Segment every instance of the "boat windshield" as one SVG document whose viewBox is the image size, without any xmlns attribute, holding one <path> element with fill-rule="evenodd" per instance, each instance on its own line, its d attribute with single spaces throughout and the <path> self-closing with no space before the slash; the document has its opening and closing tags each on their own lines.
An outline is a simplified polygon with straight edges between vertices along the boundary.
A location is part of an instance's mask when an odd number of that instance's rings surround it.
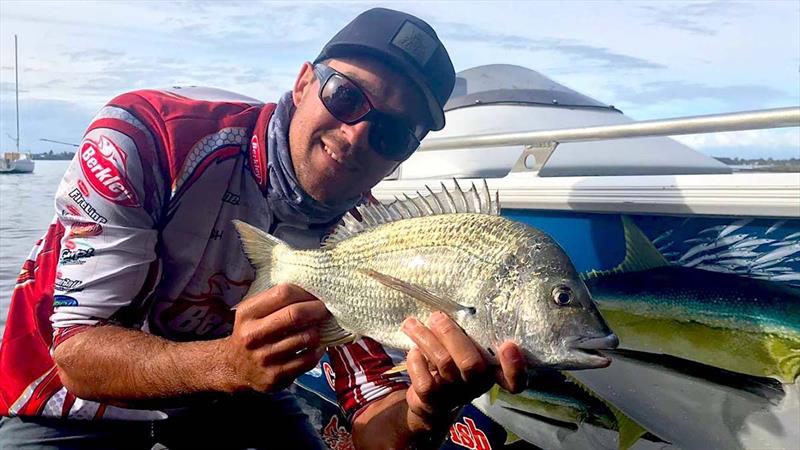
<svg viewBox="0 0 800 450">
<path fill-rule="evenodd" d="M 445 111 L 471 106 L 502 103 L 507 104 L 531 104 L 557 106 L 598 108 L 615 110 L 615 108 L 566 87 L 533 70 L 515 65 L 501 64 L 491 64 L 468 69 L 458 73 L 453 93 L 444 107 Z"/>
</svg>

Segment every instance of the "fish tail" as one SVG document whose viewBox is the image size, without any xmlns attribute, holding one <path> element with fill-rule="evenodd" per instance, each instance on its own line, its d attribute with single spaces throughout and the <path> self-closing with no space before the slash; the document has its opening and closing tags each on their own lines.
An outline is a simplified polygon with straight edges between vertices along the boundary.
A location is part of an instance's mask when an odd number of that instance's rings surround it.
<svg viewBox="0 0 800 450">
<path fill-rule="evenodd" d="M 280 253 L 291 251 L 291 247 L 279 239 L 253 226 L 238 220 L 232 220 L 238 232 L 243 245 L 244 252 L 256 270 L 257 274 L 269 277 L 276 257 Z M 271 280 L 265 280 L 271 286 Z"/>
</svg>

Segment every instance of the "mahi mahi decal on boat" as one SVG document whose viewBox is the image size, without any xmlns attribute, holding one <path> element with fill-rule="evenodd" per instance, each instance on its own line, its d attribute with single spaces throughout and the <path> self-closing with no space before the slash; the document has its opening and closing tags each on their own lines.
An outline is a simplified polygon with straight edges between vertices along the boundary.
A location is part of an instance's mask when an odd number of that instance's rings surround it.
<svg viewBox="0 0 800 450">
<path fill-rule="evenodd" d="M 743 218 L 720 224 L 718 218 L 687 217 L 678 225 L 673 219 L 637 217 L 637 222 L 647 234 L 654 236 L 652 242 L 666 259 L 676 265 L 738 275 L 784 283 L 800 289 L 800 221 L 759 218 Z"/>
<path fill-rule="evenodd" d="M 534 387 L 528 389 L 519 394 L 512 394 L 496 385 L 489 392 L 490 403 L 497 401 L 499 406 L 530 417 L 532 423 L 536 420 L 552 421 L 563 426 L 580 426 L 585 423 L 618 432 L 618 450 L 628 450 L 643 436 L 647 434 L 647 430 L 572 376 L 568 372 L 548 371 L 538 371 L 535 377 Z M 649 435 L 650 440 L 659 440 L 655 436 Z M 517 436 L 510 435 L 512 440 Z M 519 420 L 526 421 L 521 416 Z"/>
<path fill-rule="evenodd" d="M 626 250 L 625 260 L 611 271 L 585 273 L 584 278 L 604 317 L 621 341 L 621 348 L 670 355 L 744 374 L 776 378 L 785 383 L 794 383 L 800 372 L 800 290 L 782 283 L 696 268 L 671 265 L 630 218 L 622 216 Z M 747 238 L 736 233 L 747 222 L 739 222 L 714 231 L 721 239 L 732 238 L 741 245 Z M 684 254 L 685 261 L 701 253 Z M 773 257 L 768 254 L 759 257 L 765 260 Z M 789 250 L 784 250 L 780 253 L 785 257 Z"/>
</svg>

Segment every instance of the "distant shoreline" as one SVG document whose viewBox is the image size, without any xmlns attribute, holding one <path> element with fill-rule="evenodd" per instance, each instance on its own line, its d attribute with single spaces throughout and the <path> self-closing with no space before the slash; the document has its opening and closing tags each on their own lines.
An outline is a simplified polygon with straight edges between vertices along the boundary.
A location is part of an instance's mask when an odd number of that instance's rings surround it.
<svg viewBox="0 0 800 450">
<path fill-rule="evenodd" d="M 32 153 L 33 160 L 53 160 L 55 161 L 72 160 L 75 154 L 74 152 L 65 152 L 55 153 L 51 151 L 47 153 Z"/>
</svg>

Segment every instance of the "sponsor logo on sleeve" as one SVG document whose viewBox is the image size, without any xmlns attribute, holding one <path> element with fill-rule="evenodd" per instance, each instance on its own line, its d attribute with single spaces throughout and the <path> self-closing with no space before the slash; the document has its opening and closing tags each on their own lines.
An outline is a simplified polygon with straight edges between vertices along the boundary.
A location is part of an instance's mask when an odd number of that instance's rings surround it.
<svg viewBox="0 0 800 450">
<path fill-rule="evenodd" d="M 97 223 L 85 222 L 75 222 L 70 226 L 70 230 L 68 234 L 68 238 L 79 238 L 97 236 L 101 234 L 103 230 L 101 225 Z"/>
<path fill-rule="evenodd" d="M 322 438 L 326 445 L 332 450 L 354 450 L 354 446 L 350 432 L 343 426 L 340 426 L 338 416 L 333 415 L 328 423 L 322 431 Z"/>
<path fill-rule="evenodd" d="M 492 448 L 487 436 L 484 432 L 476 427 L 474 420 L 468 417 L 463 417 L 461 421 L 454 423 L 450 430 L 450 439 L 453 443 L 466 448 L 476 450 L 491 450 Z"/>
<path fill-rule="evenodd" d="M 231 204 L 232 205 L 239 205 L 240 201 L 240 195 L 233 193 L 229 191 L 226 191 L 223 196 L 222 198 L 222 202 Z"/>
<path fill-rule="evenodd" d="M 84 282 L 80 280 L 76 280 L 64 277 L 63 278 L 59 276 L 55 281 L 54 290 L 62 292 L 78 292 L 84 289 L 78 287 Z"/>
<path fill-rule="evenodd" d="M 83 197 L 88 197 L 90 194 L 89 190 L 85 183 L 81 179 L 77 180 L 77 184 L 79 191 L 85 196 Z"/>
<path fill-rule="evenodd" d="M 226 296 L 239 299 L 245 294 L 252 280 L 231 280 L 221 271 L 210 276 L 207 281 L 207 287 L 193 292 L 184 291 L 176 300 L 169 300 L 165 299 L 155 303 L 153 307 L 154 314 L 150 317 L 152 327 L 157 328 L 162 336 L 176 340 L 192 340 L 214 338 L 230 334 L 233 328 L 235 313 L 225 301 Z"/>
<path fill-rule="evenodd" d="M 107 223 L 107 218 L 96 211 L 94 207 L 86 201 L 84 197 L 81 193 L 79 189 L 75 188 L 69 193 L 69 197 L 74 200 L 77 205 L 93 220 L 100 223 Z M 80 214 L 74 214 L 72 208 L 71 210 L 68 205 L 67 209 L 74 215 L 80 216 Z"/>
<path fill-rule="evenodd" d="M 322 362 L 322 369 L 324 373 L 327 382 L 331 389 L 335 389 L 335 373 L 331 365 L 327 362 Z"/>
<path fill-rule="evenodd" d="M 68 244 L 72 242 L 72 245 L 67 245 L 62 250 L 60 256 L 59 264 L 64 265 L 81 265 L 85 263 L 87 259 L 93 257 L 95 254 L 95 248 L 87 246 L 81 247 L 74 246 L 74 241 L 69 241 Z"/>
<path fill-rule="evenodd" d="M 119 205 L 129 207 L 136 207 L 140 206 L 136 193 L 124 175 L 117 167 L 121 167 L 123 171 L 127 171 L 127 155 L 112 141 L 104 136 L 100 136 L 98 143 L 90 139 L 85 139 L 79 151 L 80 157 L 80 166 L 85 177 L 91 186 L 99 195 L 108 200 Z"/>
<path fill-rule="evenodd" d="M 262 155 L 258 138 L 254 135 L 251 140 L 250 155 L 250 159 L 252 166 L 252 171 L 258 184 L 262 187 L 266 185 L 266 166 L 265 161 L 262 160 Z"/>
<path fill-rule="evenodd" d="M 53 306 L 56 307 L 74 306 L 78 306 L 78 301 L 73 297 L 65 295 L 55 295 L 54 298 Z"/>
</svg>

